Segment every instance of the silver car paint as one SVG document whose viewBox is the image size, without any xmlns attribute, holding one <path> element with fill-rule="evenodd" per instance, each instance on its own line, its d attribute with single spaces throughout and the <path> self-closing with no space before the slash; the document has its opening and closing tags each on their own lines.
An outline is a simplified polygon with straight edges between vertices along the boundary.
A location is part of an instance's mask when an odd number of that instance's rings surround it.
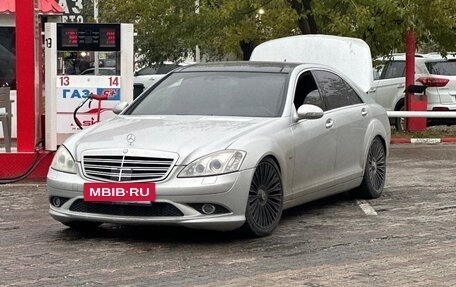
<svg viewBox="0 0 456 287">
<path fill-rule="evenodd" d="M 286 101 L 282 116 L 277 118 L 215 117 L 189 116 L 118 116 L 108 121 L 73 136 L 64 144 L 78 161 L 79 173 L 75 175 L 49 170 L 48 187 L 49 195 L 82 197 L 83 182 L 90 182 L 82 173 L 80 162 L 82 153 L 86 150 L 124 149 L 153 150 L 172 152 L 178 154 L 176 165 L 166 179 L 157 183 L 157 201 L 169 201 L 185 213 L 183 218 L 137 218 L 76 213 L 68 210 L 69 203 L 60 208 L 50 207 L 50 212 L 53 217 L 63 222 L 80 219 L 128 224 L 176 224 L 207 229 L 230 230 L 241 226 L 245 219 L 246 199 L 254 169 L 265 156 L 273 156 L 277 161 L 281 171 L 284 190 L 284 208 L 288 208 L 302 203 L 356 187 L 361 183 L 368 148 L 374 137 L 379 136 L 383 139 L 387 148 L 390 139 L 388 119 L 384 110 L 363 93 L 348 79 L 342 77 L 354 87 L 365 103 L 351 107 L 360 119 L 356 124 L 344 123 L 352 115 L 347 115 L 344 108 L 325 112 L 322 119 L 297 121 L 297 115 L 293 103 L 296 81 L 300 74 L 311 69 L 327 70 L 325 66 L 313 65 L 300 65 L 294 69 L 290 76 Z M 239 149 L 247 152 L 240 171 L 232 174 L 217 176 L 215 183 L 206 184 L 203 178 L 182 179 L 177 177 L 178 173 L 185 165 L 202 156 L 224 149 Z M 234 211 L 227 215 L 209 216 L 190 212 L 185 203 L 204 201 L 218 203 Z M 355 144 L 344 132 L 353 130 L 358 139 Z M 128 133 L 135 133 L 136 140 L 131 146 L 126 139 Z M 325 124 L 328 118 L 334 118 L 334 128 L 326 128 Z M 347 155 L 336 153 L 344 149 L 351 150 Z M 364 108 L 367 112 L 366 116 L 361 115 Z M 362 134 L 358 131 L 365 128 L 366 133 Z M 335 164 L 338 159 L 344 162 Z"/>
<path fill-rule="evenodd" d="M 179 155 L 176 165 L 185 165 L 198 158 L 212 152 L 225 149 L 235 140 L 260 127 L 271 124 L 273 120 L 269 118 L 214 117 L 202 116 L 125 116 L 121 115 L 97 127 L 85 134 L 76 150 L 76 160 L 80 161 L 82 152 L 89 149 L 126 148 L 131 148 L 164 151 L 171 151 Z M 127 136 L 130 132 L 137 138 L 131 145 L 127 141 Z"/>
</svg>

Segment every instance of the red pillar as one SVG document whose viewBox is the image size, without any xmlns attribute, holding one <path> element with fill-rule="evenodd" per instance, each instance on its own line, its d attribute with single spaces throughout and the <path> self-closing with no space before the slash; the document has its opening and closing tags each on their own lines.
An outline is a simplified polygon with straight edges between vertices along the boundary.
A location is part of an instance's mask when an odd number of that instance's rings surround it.
<svg viewBox="0 0 456 287">
<path fill-rule="evenodd" d="M 416 47 L 415 40 L 415 36 L 413 31 L 407 31 L 406 46 L 406 87 L 410 86 L 415 84 L 415 53 Z M 416 95 L 412 93 L 407 93 L 406 96 L 405 106 L 407 111 L 427 111 L 427 98 L 423 96 Z M 426 129 L 426 118 L 407 118 L 407 131 L 422 131 Z"/>
<path fill-rule="evenodd" d="M 35 72 L 36 67 L 35 46 L 35 35 L 36 31 L 35 22 L 35 0 L 15 0 L 16 8 L 16 71 L 17 93 L 17 148 L 18 152 L 32 152 L 35 150 L 36 133 L 36 117 Z"/>
</svg>

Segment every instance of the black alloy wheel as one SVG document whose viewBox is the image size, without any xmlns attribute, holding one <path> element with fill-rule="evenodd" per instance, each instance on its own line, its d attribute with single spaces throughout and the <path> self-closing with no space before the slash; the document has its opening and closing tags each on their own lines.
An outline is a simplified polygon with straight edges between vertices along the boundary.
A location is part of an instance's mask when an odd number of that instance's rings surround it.
<svg viewBox="0 0 456 287">
<path fill-rule="evenodd" d="M 397 117 L 395 121 L 396 121 L 395 126 L 397 131 L 398 131 L 402 132 L 406 130 L 406 118 L 402 117 Z M 400 111 L 404 111 L 405 109 L 406 108 L 402 105 L 399 110 Z"/>
<path fill-rule="evenodd" d="M 249 234 L 256 236 L 265 236 L 270 234 L 277 226 L 282 214 L 283 208 L 283 190 L 281 176 L 277 164 L 270 158 L 265 158 L 260 162 L 255 171 L 252 180 L 249 192 L 246 213 L 246 219 L 245 228 Z"/>
<path fill-rule="evenodd" d="M 358 189 L 360 195 L 363 197 L 368 199 L 377 198 L 382 194 L 385 182 L 386 176 L 386 152 L 385 147 L 379 137 L 375 137 L 369 149 L 367 157 L 364 175 L 362 183 Z"/>
</svg>

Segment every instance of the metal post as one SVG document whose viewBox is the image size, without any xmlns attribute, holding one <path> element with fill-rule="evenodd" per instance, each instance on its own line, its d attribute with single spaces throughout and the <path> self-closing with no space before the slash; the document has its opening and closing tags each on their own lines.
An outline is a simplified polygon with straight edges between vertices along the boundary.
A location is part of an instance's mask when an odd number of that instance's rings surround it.
<svg viewBox="0 0 456 287">
<path fill-rule="evenodd" d="M 195 50 L 195 56 L 194 58 L 195 62 L 200 62 L 201 60 L 200 49 L 198 45 L 196 45 Z M 200 2 L 199 0 L 195 0 L 195 13 L 198 14 L 200 13 Z"/>
<path fill-rule="evenodd" d="M 406 87 L 408 87 L 415 84 L 415 48 L 416 50 L 415 41 L 415 35 L 413 31 L 407 31 L 406 46 Z M 422 111 L 427 109 L 427 101 L 425 96 L 418 96 L 413 93 L 407 92 L 406 97 L 405 106 L 407 111 Z M 411 118 L 406 120 L 407 124 L 407 131 L 422 131 L 426 129 L 427 118 Z"/>
<path fill-rule="evenodd" d="M 94 54 L 94 75 L 98 75 L 99 73 L 99 55 L 97 51 L 95 51 Z M 93 6 L 94 18 L 95 23 L 98 23 L 99 21 L 99 15 L 98 4 L 98 0 L 94 0 L 93 2 Z"/>
<path fill-rule="evenodd" d="M 35 70 L 38 66 L 35 55 L 36 49 L 36 41 L 35 32 L 36 34 L 35 11 L 36 4 L 35 0 L 15 0 L 16 10 L 16 58 L 17 92 L 17 152 L 34 152 L 36 140 L 36 103 Z"/>
</svg>

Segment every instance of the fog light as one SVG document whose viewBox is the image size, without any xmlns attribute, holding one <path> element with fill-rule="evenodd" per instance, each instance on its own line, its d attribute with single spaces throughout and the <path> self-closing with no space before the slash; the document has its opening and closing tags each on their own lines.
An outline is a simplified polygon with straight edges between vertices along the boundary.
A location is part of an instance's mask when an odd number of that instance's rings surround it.
<svg viewBox="0 0 456 287">
<path fill-rule="evenodd" d="M 62 201 L 61 201 L 60 197 L 58 197 L 54 196 L 53 198 L 52 196 L 51 203 L 52 205 L 56 207 L 60 207 L 62 205 Z"/>
<path fill-rule="evenodd" d="M 207 215 L 213 214 L 215 212 L 216 208 L 213 204 L 203 204 L 201 208 L 203 213 Z"/>
</svg>

